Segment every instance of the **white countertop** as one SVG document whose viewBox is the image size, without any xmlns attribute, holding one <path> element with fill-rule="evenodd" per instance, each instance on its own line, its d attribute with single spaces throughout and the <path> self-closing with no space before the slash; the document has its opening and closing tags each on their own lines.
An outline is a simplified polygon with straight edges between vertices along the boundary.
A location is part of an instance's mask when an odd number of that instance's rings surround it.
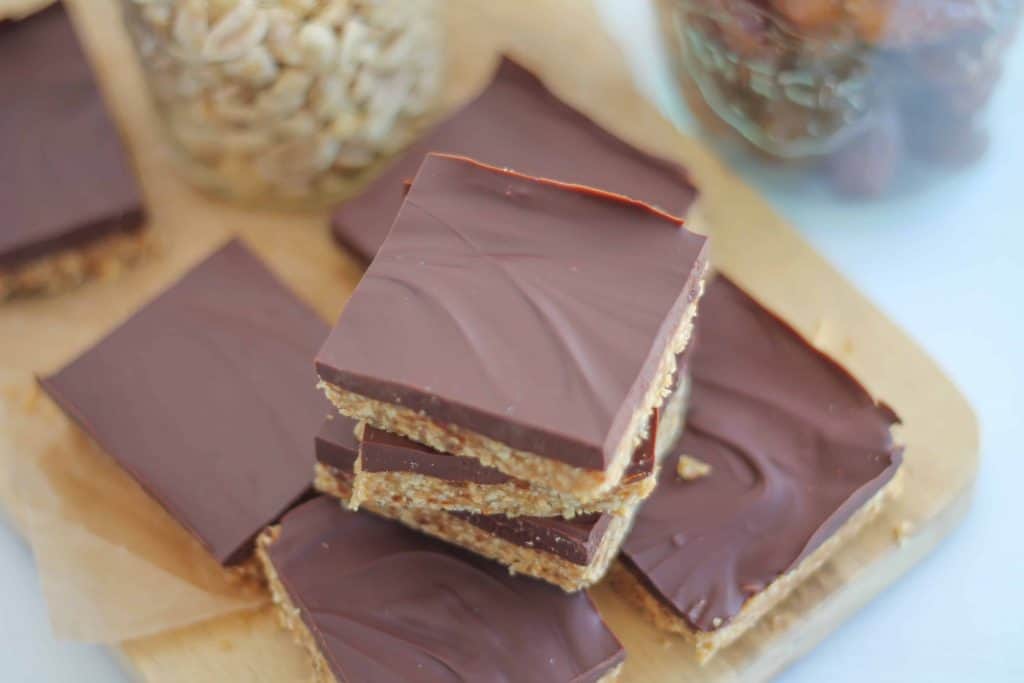
<svg viewBox="0 0 1024 683">
<path fill-rule="evenodd" d="M 749 175 L 820 251 L 931 353 L 967 394 L 982 421 L 982 467 L 974 505 L 967 519 L 937 551 L 781 677 L 785 683 L 862 681 L 1024 681 L 1024 620 L 1024 534 L 1017 528 L 1024 519 L 1024 260 L 1024 212 L 1014 193 L 1024 194 L 1024 130 L 1017 130 L 1024 107 L 1024 42 L 1020 42 L 991 112 L 994 146 L 982 163 L 923 192 L 846 209 L 823 193 L 811 197 L 790 191 L 788 179 L 751 171 Z M 57 641 L 52 637 L 29 550 L 8 527 L 0 523 L 0 679 L 7 681 L 106 683 L 129 680 L 113 656 L 101 647 Z M 670 74 L 657 52 L 651 13 L 643 0 L 596 0 L 629 54 L 642 87 L 689 132 L 694 129 L 672 93 Z"/>
</svg>

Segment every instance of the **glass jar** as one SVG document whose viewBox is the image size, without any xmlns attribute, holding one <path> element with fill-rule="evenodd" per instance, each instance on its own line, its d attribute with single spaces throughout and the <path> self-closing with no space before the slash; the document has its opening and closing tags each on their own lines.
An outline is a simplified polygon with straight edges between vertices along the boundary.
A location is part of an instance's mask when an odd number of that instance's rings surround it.
<svg viewBox="0 0 1024 683">
<path fill-rule="evenodd" d="M 122 0 L 125 17 L 159 113 L 185 174 L 199 186 L 225 196 L 258 203 L 323 204 L 338 200 L 350 192 L 366 170 L 411 141 L 439 97 L 443 64 L 441 19 L 436 0 Z"/>
<path fill-rule="evenodd" d="M 1014 35 L 1020 13 L 1021 0 L 659 0 L 666 40 L 683 92 L 693 111 L 709 128 L 738 137 L 763 156 L 824 170 L 838 191 L 859 196 L 884 194 L 901 172 L 921 163 L 940 166 L 966 163 L 982 155 L 988 142 L 980 118 L 1000 75 L 1003 59 Z"/>
</svg>

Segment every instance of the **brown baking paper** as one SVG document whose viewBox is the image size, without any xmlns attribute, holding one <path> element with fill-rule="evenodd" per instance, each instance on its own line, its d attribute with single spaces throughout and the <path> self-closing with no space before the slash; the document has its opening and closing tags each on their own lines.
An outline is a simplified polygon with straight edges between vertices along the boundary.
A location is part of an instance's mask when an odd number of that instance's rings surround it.
<svg viewBox="0 0 1024 683">
<path fill-rule="evenodd" d="M 112 642 L 136 638 L 265 604 L 267 597 L 259 587 L 233 580 L 202 546 L 63 414 L 40 390 L 29 387 L 20 397 L 8 401 L 0 430 L 12 451 L 30 455 L 8 470 L 12 509 L 32 547 L 55 634 L 63 638 L 97 642 Z"/>
</svg>

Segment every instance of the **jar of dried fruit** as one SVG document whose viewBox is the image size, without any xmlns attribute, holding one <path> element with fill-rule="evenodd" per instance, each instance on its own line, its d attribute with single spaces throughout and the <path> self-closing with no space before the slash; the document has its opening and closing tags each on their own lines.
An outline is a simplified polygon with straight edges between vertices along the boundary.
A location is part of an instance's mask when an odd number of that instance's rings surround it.
<svg viewBox="0 0 1024 683">
<path fill-rule="evenodd" d="M 438 100 L 443 66 L 441 22 L 437 0 L 122 0 L 125 16 L 159 112 L 188 177 L 201 186 L 219 194 L 259 203 L 320 204 L 342 198 L 375 163 L 408 143 Z"/>
<path fill-rule="evenodd" d="M 982 154 L 988 142 L 979 119 L 999 78 L 1003 59 L 1017 26 L 1022 0 L 659 0 L 665 35 L 683 90 L 693 110 L 712 129 L 733 134 L 767 157 L 824 168 L 837 190 L 854 195 L 877 195 L 892 187 L 899 173 L 919 165 L 946 165 L 967 162 Z"/>
</svg>

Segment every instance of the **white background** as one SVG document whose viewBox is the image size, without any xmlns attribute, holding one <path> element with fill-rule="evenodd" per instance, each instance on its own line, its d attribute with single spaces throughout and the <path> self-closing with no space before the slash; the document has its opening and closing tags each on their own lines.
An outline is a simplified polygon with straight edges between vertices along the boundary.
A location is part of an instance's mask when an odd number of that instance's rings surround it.
<svg viewBox="0 0 1024 683">
<path fill-rule="evenodd" d="M 827 257 L 936 358 L 972 401 L 983 425 L 982 467 L 974 505 L 965 523 L 932 555 L 781 677 L 787 683 L 861 681 L 1024 681 L 1024 449 L 1024 143 L 1024 43 L 1017 48 L 991 112 L 994 146 L 982 163 L 919 192 L 857 207 L 837 203 L 822 192 L 794 191 L 792 179 L 749 168 L 746 173 Z M 28 549 L 6 526 L 0 525 L 0 680 L 7 682 L 114 682 L 128 680 L 115 659 L 102 648 L 53 640 Z M 667 67 L 658 52 L 651 14 L 643 0 L 595 0 L 626 50 L 643 89 L 688 132 L 695 129 L 673 95 Z"/>
</svg>

